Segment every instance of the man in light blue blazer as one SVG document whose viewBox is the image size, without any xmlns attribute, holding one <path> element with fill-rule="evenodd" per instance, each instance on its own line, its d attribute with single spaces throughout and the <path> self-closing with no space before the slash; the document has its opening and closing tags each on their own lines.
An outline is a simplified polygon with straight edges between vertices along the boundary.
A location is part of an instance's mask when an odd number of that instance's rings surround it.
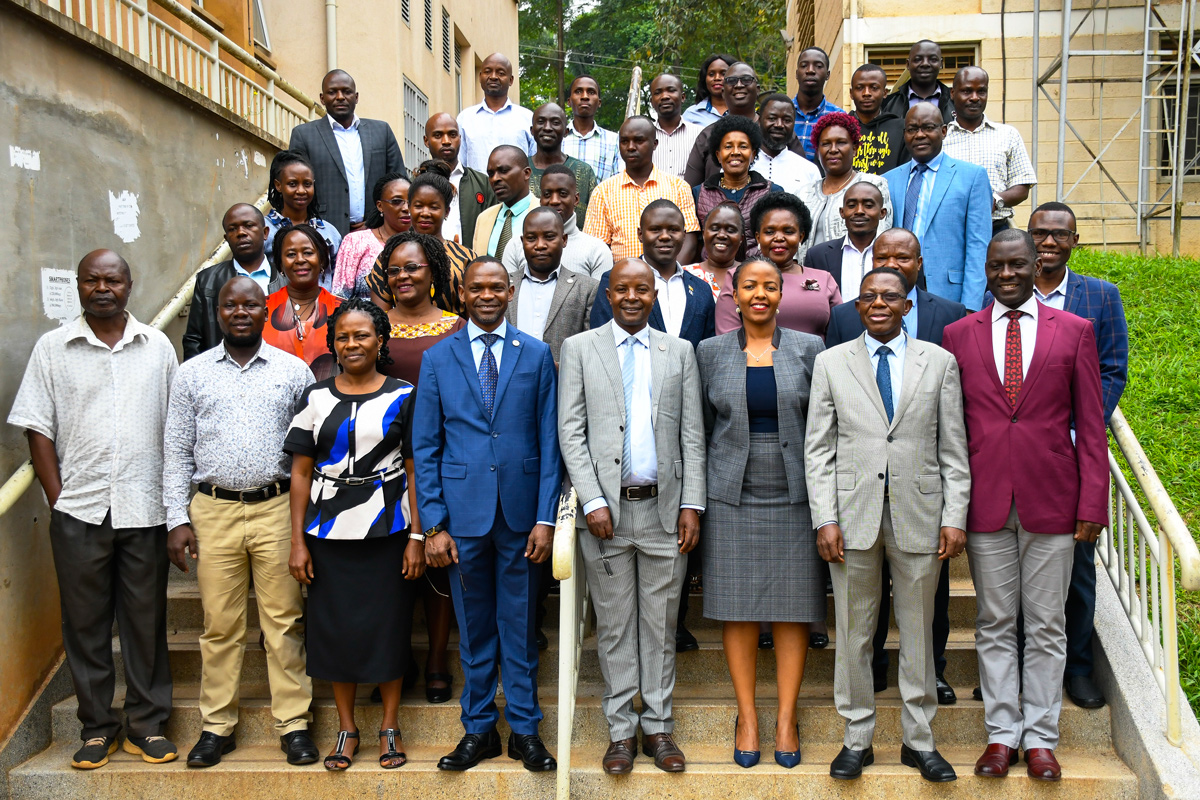
<svg viewBox="0 0 1200 800">
<path fill-rule="evenodd" d="M 885 173 L 893 205 L 895 224 L 917 234 L 923 252 L 926 289 L 936 295 L 965 305 L 969 311 L 981 309 L 985 290 L 984 264 L 991 235 L 992 194 L 986 171 L 982 167 L 949 157 L 941 151 L 947 128 L 938 109 L 930 103 L 919 103 L 908 110 L 905 120 L 905 142 L 913 160 Z"/>
<path fill-rule="evenodd" d="M 503 670 L 507 720 L 511 729 L 507 754 L 532 771 L 554 771 L 556 764 L 537 734 L 542 715 L 537 700 L 538 651 L 535 643 L 534 608 L 540 564 L 550 556 L 561 481 L 561 458 L 558 450 L 556 376 L 550 347 L 506 324 L 505 313 L 514 289 L 500 260 L 485 256 L 469 263 L 459 294 L 470 318 L 467 326 L 428 350 L 423 357 L 414 415 L 414 454 L 421 526 L 425 529 L 428 564 L 449 567 L 451 588 L 460 632 L 460 658 L 464 674 L 461 717 L 466 733 L 455 750 L 440 760 L 439 769 L 461 771 L 502 753 L 496 702 L 497 668 Z"/>
</svg>

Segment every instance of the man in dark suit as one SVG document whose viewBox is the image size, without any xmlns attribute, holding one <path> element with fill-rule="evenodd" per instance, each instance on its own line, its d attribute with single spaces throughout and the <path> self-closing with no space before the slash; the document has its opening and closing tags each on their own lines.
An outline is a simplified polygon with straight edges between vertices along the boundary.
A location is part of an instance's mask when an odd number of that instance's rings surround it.
<svg viewBox="0 0 1200 800">
<path fill-rule="evenodd" d="M 967 552 L 978 598 L 976 644 L 989 745 L 974 767 L 976 776 L 1005 777 L 1023 748 L 1029 776 L 1036 780 L 1061 781 L 1061 769 L 1056 759 L 1066 657 L 1065 608 L 1076 541 L 1094 542 L 1108 522 L 1109 476 L 1099 362 L 1092 324 L 1074 315 L 1039 303 L 1034 294 L 1034 279 L 1041 266 L 1035 242 L 1028 232 L 1009 229 L 996 234 L 989 245 L 985 266 L 988 286 L 995 303 L 947 327 L 942 345 L 955 356 L 960 368 L 969 444 L 972 489 L 967 524 Z M 1018 660 L 1017 619 L 1023 613 L 1026 625 L 1023 666 Z"/>
<path fill-rule="evenodd" d="M 450 568 L 450 582 L 460 633 L 460 658 L 464 674 L 461 718 L 466 732 L 456 749 L 439 761 L 439 770 L 463 771 L 502 753 L 495 699 L 499 666 L 504 676 L 505 715 L 511 729 L 507 753 L 531 771 L 554 771 L 557 765 L 537 734 L 542 715 L 537 698 L 538 657 L 534 633 L 534 603 L 541 563 L 550 558 L 562 473 L 557 437 L 556 371 L 549 346 L 509 326 L 504 317 L 514 289 L 499 259 L 482 256 L 467 266 L 459 294 L 470 318 L 466 327 L 431 348 L 423 359 L 414 415 L 414 442 L 420 518 L 425 529 L 428 564 Z"/>
<path fill-rule="evenodd" d="M 287 283 L 286 275 L 274 268 L 270 260 L 264 256 L 266 229 L 263 213 L 255 206 L 245 203 L 237 203 L 228 210 L 222 220 L 224 238 L 230 249 L 232 258 L 203 269 L 197 274 L 185 332 L 181 340 L 185 361 L 221 343 L 223 339 L 217 316 L 217 299 L 221 288 L 230 278 L 240 275 L 252 278 L 267 296 Z"/>
<path fill-rule="evenodd" d="M 873 269 L 872 249 L 881 223 L 887 219 L 888 213 L 881 191 L 873 184 L 863 181 L 848 187 L 843 197 L 843 204 L 839 212 L 846 225 L 847 235 L 815 245 L 806 252 L 803 266 L 824 270 L 832 275 L 842 291 L 843 300 L 849 300 L 849 291 L 857 292 L 862 278 Z"/>
<path fill-rule="evenodd" d="M 922 265 L 921 246 L 914 234 L 902 228 L 892 228 L 879 235 L 873 247 L 873 268 L 888 267 L 901 271 L 911 288 L 907 298 L 913 305 L 903 321 L 905 330 L 917 339 L 940 346 L 946 326 L 966 316 L 964 305 L 937 296 L 917 286 Z M 932 631 L 936 689 L 939 705 L 955 704 L 957 699 L 955 691 L 945 678 L 946 659 L 945 653 L 949 632 L 949 564 L 943 562 L 935 595 Z M 885 558 L 882 573 L 882 588 L 879 620 L 874 638 L 873 675 L 875 692 L 886 689 L 889 657 L 885 648 L 890 610 L 891 573 Z M 833 309 L 826 336 L 827 349 L 855 339 L 866 330 L 854 302 L 847 302 Z"/>
<path fill-rule="evenodd" d="M 343 70 L 333 70 L 324 77 L 319 98 L 327 113 L 326 117 L 297 126 L 292 132 L 288 148 L 302 154 L 312 166 L 324 206 L 323 219 L 333 225 L 343 237 L 351 230 L 358 230 L 363 226 L 364 216 L 371 203 L 371 192 L 376 181 L 389 172 L 406 172 L 398 142 L 387 122 L 360 118 L 354 114 L 359 97 L 352 77 Z"/>
</svg>

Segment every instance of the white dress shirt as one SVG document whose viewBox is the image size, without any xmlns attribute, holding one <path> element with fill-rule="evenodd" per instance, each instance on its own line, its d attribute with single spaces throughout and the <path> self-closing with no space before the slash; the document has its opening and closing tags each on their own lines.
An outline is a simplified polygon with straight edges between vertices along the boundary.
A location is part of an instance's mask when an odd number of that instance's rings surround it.
<svg viewBox="0 0 1200 800">
<path fill-rule="evenodd" d="M 1017 310 L 1024 313 L 1018 321 L 1021 338 L 1022 356 L 1022 378 L 1027 375 L 1036 344 L 1037 326 L 1039 308 L 1035 296 L 1031 295 Z M 1011 309 L 997 301 L 992 304 L 992 336 L 993 352 L 1000 380 L 1003 385 L 1005 374 L 1005 351 L 1009 319 L 1004 315 Z"/>
<path fill-rule="evenodd" d="M 873 269 L 873 242 L 861 251 L 855 246 L 848 235 L 844 238 L 842 253 L 841 285 L 847 288 L 842 293 L 843 302 L 852 302 L 857 296 L 860 285 L 865 274 Z"/>
<path fill-rule="evenodd" d="M 489 332 L 484 330 L 475 324 L 473 320 L 468 320 L 467 326 L 467 332 L 471 347 L 476 373 L 479 370 L 484 352 L 484 344 L 480 337 Z M 506 321 L 502 320 L 497 328 L 490 332 L 498 335 L 498 339 L 493 343 L 491 350 L 495 359 L 498 374 L 503 353 L 505 341 L 508 331 Z"/>
<path fill-rule="evenodd" d="M 506 98 L 505 106 L 494 112 L 484 103 L 473 105 L 460 112 L 457 119 L 463 141 L 458 160 L 466 166 L 486 174 L 489 156 L 495 147 L 506 144 L 516 146 L 531 156 L 535 151 L 535 143 L 531 134 L 532 112 Z"/>
<path fill-rule="evenodd" d="M 681 331 L 687 299 L 682 268 L 677 263 L 676 270 L 669 279 L 664 280 L 656 269 L 655 273 L 655 284 L 658 295 L 657 299 L 663 318 L 666 331 L 670 335 L 678 337 Z"/>
<path fill-rule="evenodd" d="M 1057 287 L 1044 295 L 1040 292 L 1035 283 L 1034 295 L 1042 304 L 1061 311 L 1065 309 L 1066 292 L 1070 274 L 1069 268 L 1064 268 L 1063 276 L 1061 281 Z"/>
<path fill-rule="evenodd" d="M 532 275 L 527 266 L 520 278 L 521 284 L 517 301 L 517 326 L 519 330 L 542 341 L 549 311 L 557 285 L 559 270 L 555 269 L 546 280 L 541 280 Z"/>
<path fill-rule="evenodd" d="M 821 173 L 817 166 L 804 157 L 786 148 L 777 155 L 773 157 L 768 154 L 765 149 L 761 149 L 751 168 L 769 181 L 779 185 L 784 191 L 798 196 L 815 181 L 821 178 Z"/>
<path fill-rule="evenodd" d="M 877 371 L 880 355 L 878 351 L 881 346 L 888 346 L 892 352 L 888 359 L 888 363 L 892 389 L 893 412 L 897 411 L 897 405 L 900 398 L 903 385 L 903 375 L 907 341 L 907 334 L 902 333 L 886 343 L 873 338 L 869 333 L 865 334 L 865 343 L 870 359 L 873 373 Z"/>
<path fill-rule="evenodd" d="M 447 213 L 443 222 L 441 236 L 448 241 L 453 241 L 456 236 L 461 237 L 462 229 L 459 196 L 459 188 L 461 180 L 465 173 L 465 169 L 460 159 L 451 172 L 449 179 L 455 191 L 452 197 Z M 471 243 L 459 241 L 463 245 L 469 247 Z"/>
<path fill-rule="evenodd" d="M 329 115 L 328 118 L 343 161 L 348 186 L 349 216 L 352 224 L 364 221 L 365 212 L 365 174 L 364 157 L 359 129 L 360 121 L 356 115 L 348 127 L 344 127 Z"/>
<path fill-rule="evenodd" d="M 704 126 L 681 119 L 676 129 L 669 133 L 662 128 L 657 121 L 655 123 L 657 146 L 653 154 L 653 162 L 656 167 L 663 171 L 681 178 L 684 176 L 687 161 L 696 140 Z"/>
</svg>

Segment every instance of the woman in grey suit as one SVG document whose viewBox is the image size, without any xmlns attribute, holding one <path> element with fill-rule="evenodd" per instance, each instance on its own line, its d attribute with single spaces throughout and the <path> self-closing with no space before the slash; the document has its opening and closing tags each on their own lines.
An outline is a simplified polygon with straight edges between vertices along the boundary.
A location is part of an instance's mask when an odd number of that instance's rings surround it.
<svg viewBox="0 0 1200 800">
<path fill-rule="evenodd" d="M 819 336 L 779 327 L 776 320 L 784 283 L 779 267 L 769 261 L 753 259 L 741 264 L 733 278 L 734 293 L 742 323 L 740 329 L 701 342 L 697 351 L 708 436 L 708 508 L 703 520 L 704 558 L 704 616 L 724 621 L 723 644 L 740 712 L 735 726 L 734 761 L 747 768 L 759 761 L 755 684 L 760 620 L 772 623 L 778 674 L 778 714 L 775 761 L 788 769 L 801 762 L 796 707 L 808 646 L 809 623 L 824 620 L 826 609 L 824 578 L 812 528 L 804 470 L 804 434 L 814 360 L 824 346 Z"/>
</svg>

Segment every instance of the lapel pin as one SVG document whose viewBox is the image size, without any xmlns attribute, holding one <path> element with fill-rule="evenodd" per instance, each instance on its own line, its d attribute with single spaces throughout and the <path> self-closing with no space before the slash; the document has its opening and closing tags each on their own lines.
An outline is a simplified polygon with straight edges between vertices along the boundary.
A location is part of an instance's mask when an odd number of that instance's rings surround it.
<svg viewBox="0 0 1200 800">
<path fill-rule="evenodd" d="M 513 341 L 512 339 L 512 345 L 516 347 L 520 347 L 520 344 L 519 340 L 514 339 Z"/>
<path fill-rule="evenodd" d="M 694 287 L 690 285 L 688 287 L 688 291 L 690 295 L 695 293 L 694 292 Z"/>
<path fill-rule="evenodd" d="M 661 351 L 666 351 L 667 349 L 666 345 L 661 343 L 660 342 L 659 349 Z"/>
</svg>

